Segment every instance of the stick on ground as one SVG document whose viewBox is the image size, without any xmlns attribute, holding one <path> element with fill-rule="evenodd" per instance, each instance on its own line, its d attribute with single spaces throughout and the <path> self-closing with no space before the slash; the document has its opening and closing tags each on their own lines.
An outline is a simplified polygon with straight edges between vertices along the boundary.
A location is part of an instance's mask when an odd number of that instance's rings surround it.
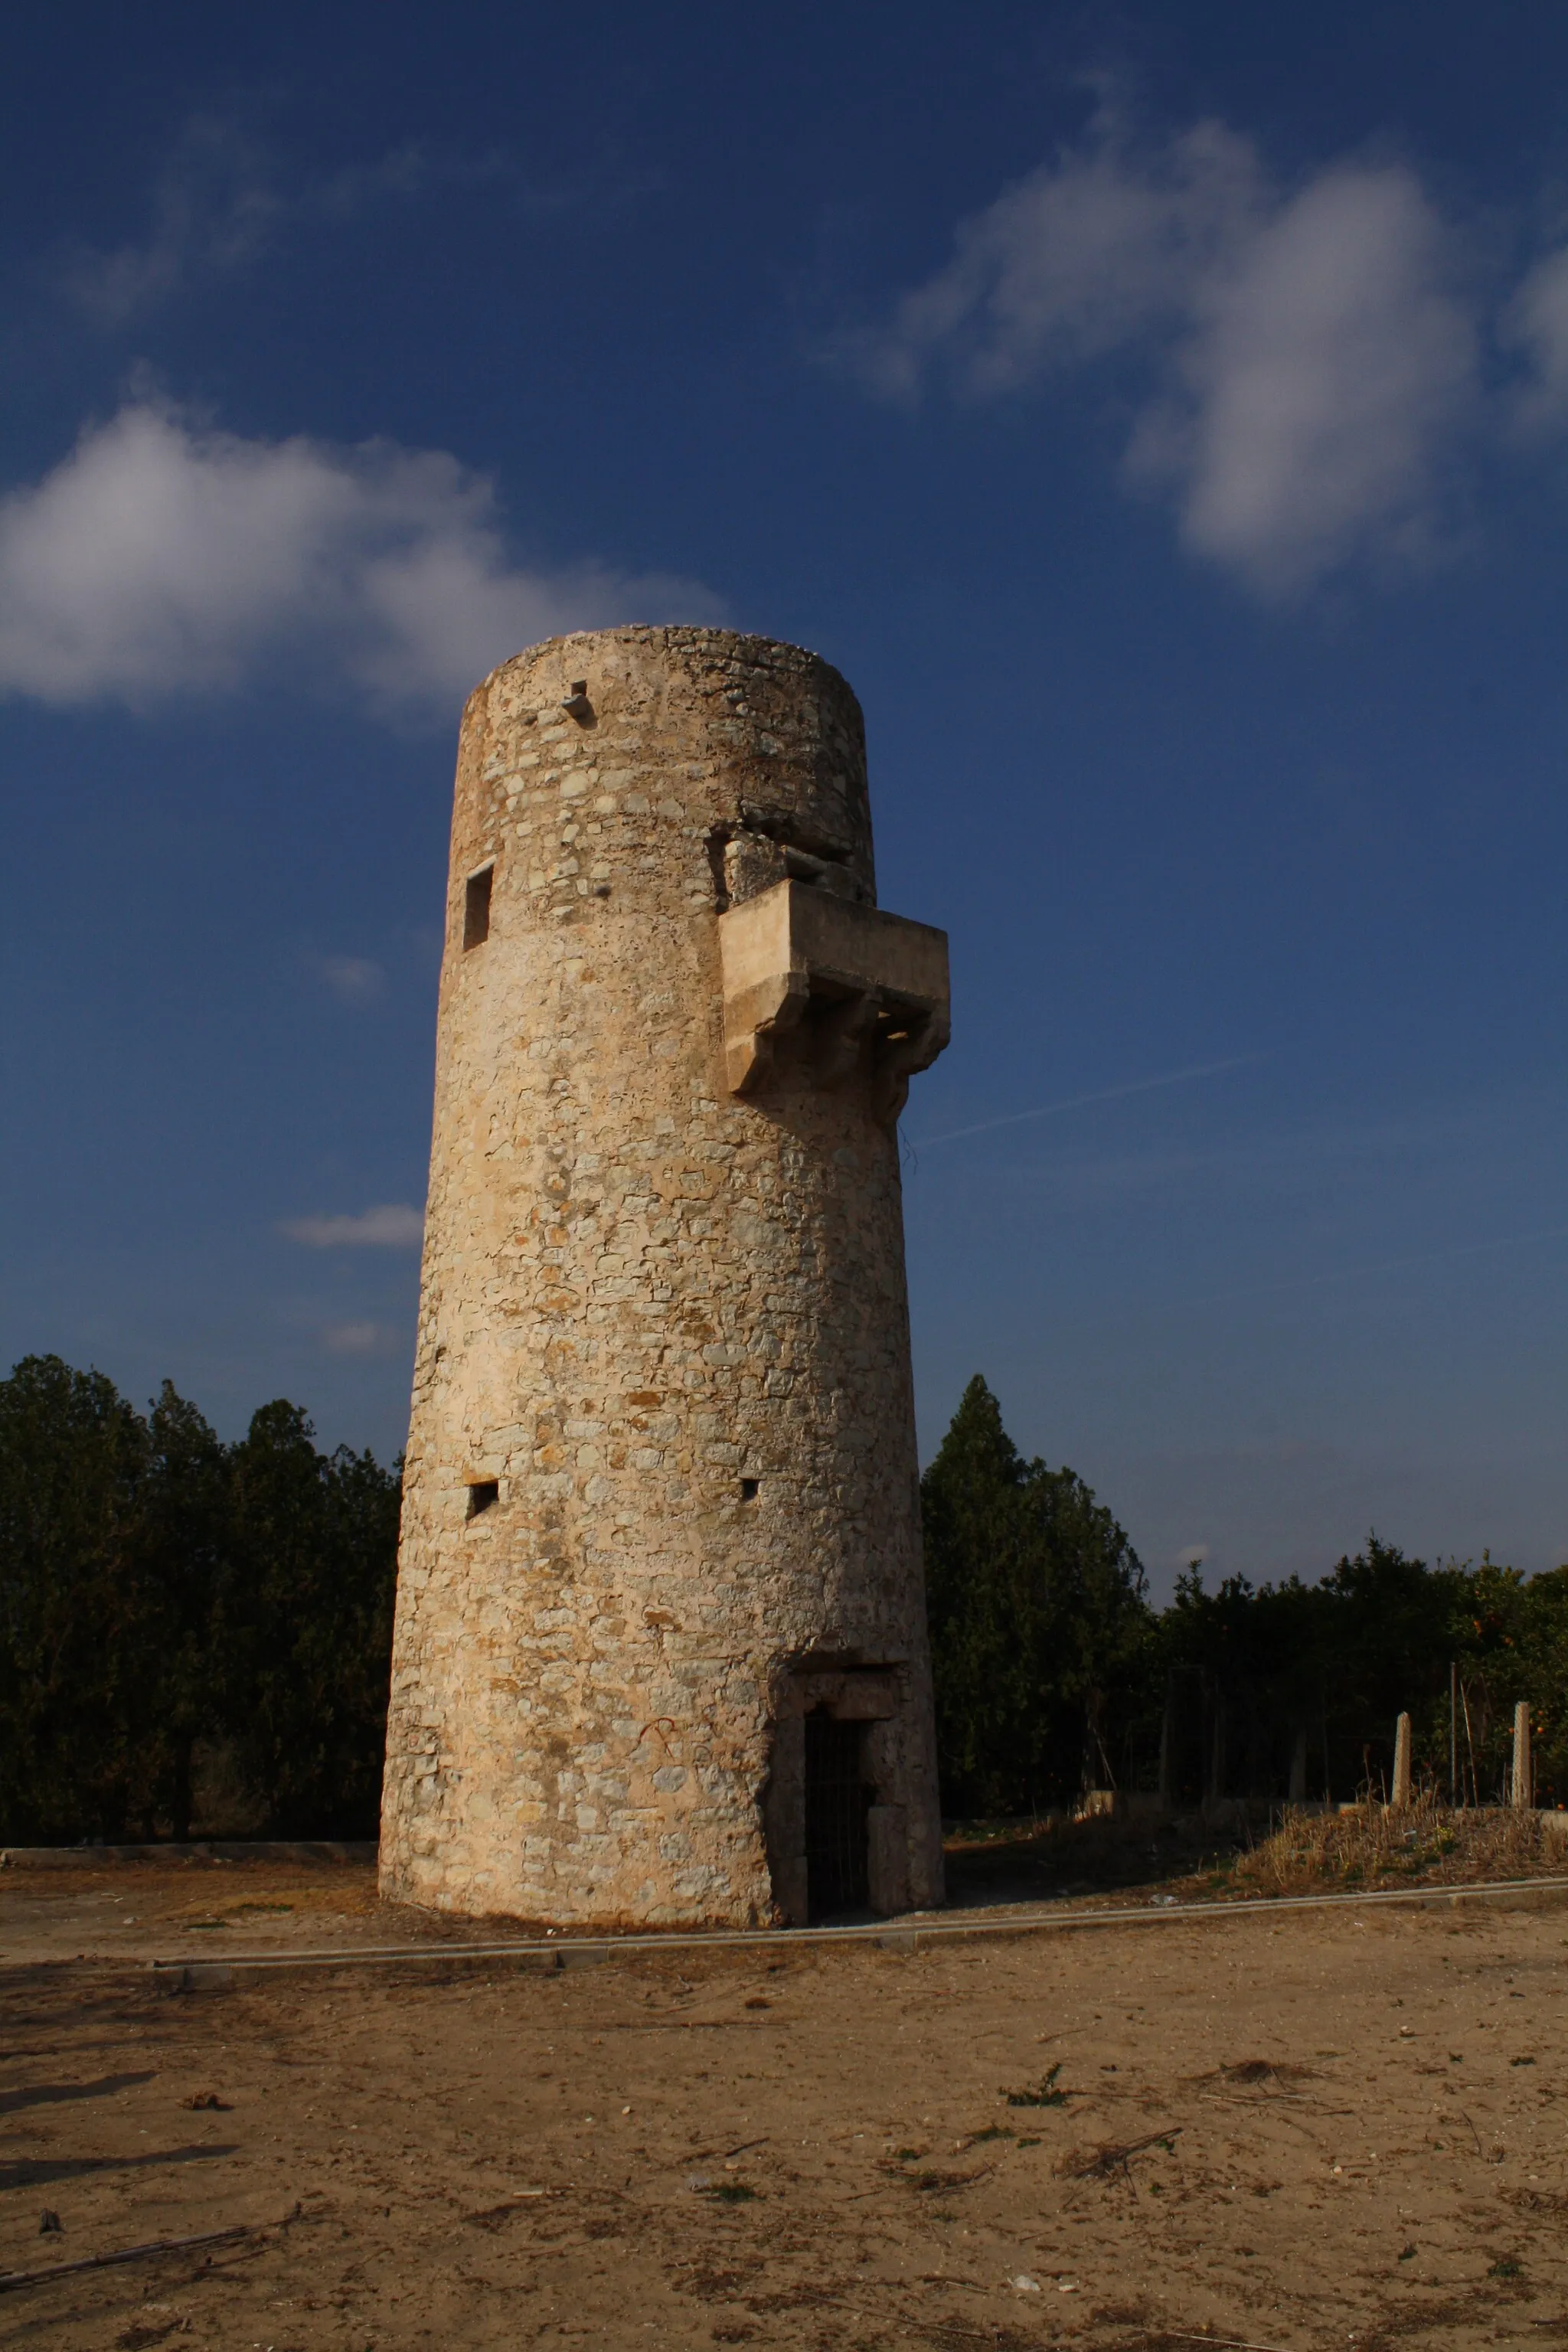
<svg viewBox="0 0 1568 2352">
<path fill-rule="evenodd" d="M 1131 2157 L 1151 2147 L 1169 2142 L 1182 2134 L 1183 2126 L 1168 2126 L 1131 2143 L 1111 2145 L 1102 2147 L 1091 2157 L 1068 2168 L 1070 2177 L 1083 2179 L 1104 2177 L 1118 2169 L 1125 2169 Z"/>
<path fill-rule="evenodd" d="M 153 2241 L 133 2247 L 26 2271 L 0 2273 L 0 2292 L 42 2284 L 68 2275 L 166 2253 L 180 2252 L 244 2238 L 253 2233 L 249 2225 L 236 2224 L 220 2230 L 181 2238 Z"/>
</svg>

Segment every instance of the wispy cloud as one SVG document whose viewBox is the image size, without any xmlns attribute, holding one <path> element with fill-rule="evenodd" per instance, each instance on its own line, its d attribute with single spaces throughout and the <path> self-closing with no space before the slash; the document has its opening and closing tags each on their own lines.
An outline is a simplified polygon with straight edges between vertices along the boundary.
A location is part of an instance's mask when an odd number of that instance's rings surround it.
<svg viewBox="0 0 1568 2352">
<path fill-rule="evenodd" d="M 1128 480 L 1171 495 L 1187 543 L 1269 596 L 1291 593 L 1356 556 L 1408 559 L 1427 552 L 1443 535 L 1447 458 L 1479 401 L 1478 319 L 1460 239 L 1404 163 L 1337 162 L 1289 191 L 1274 185 L 1253 142 L 1217 122 L 1203 122 L 1156 150 L 1139 144 L 1108 109 L 1088 134 L 957 228 L 952 257 L 849 352 L 870 389 L 907 398 L 935 378 L 970 398 L 991 398 L 1115 354 L 1141 385 L 1126 460 Z M 1542 281 L 1530 331 L 1550 344 L 1558 310 L 1555 281 Z"/>
<path fill-rule="evenodd" d="M 347 448 L 300 436 L 279 442 L 243 438 L 198 424 L 172 407 L 143 399 L 83 434 L 75 449 L 41 480 L 0 499 L 0 689 L 58 705 L 116 701 L 138 708 L 174 695 L 235 690 L 286 654 L 299 675 L 347 684 L 384 712 L 449 706 L 497 662 L 527 644 L 566 630 L 623 621 L 719 618 L 720 601 L 697 584 L 661 576 L 629 576 L 589 561 L 551 571 L 514 564 L 500 532 L 494 486 L 447 454 L 374 442 Z"/>
<path fill-rule="evenodd" d="M 1209 1078 L 1265 1060 L 1267 1055 L 1256 1052 L 1230 1057 L 1062 1099 L 928 1137 L 910 1139 L 917 1150 L 1034 1120 L 1065 1114 L 1080 1108 Z"/>
<path fill-rule="evenodd" d="M 373 1356 L 392 1352 L 399 1345 L 399 1335 L 385 1326 L 368 1320 L 324 1326 L 321 1333 L 321 1345 L 331 1353 L 351 1356 Z"/>
<path fill-rule="evenodd" d="M 113 329 L 193 283 L 223 274 L 255 259 L 269 242 L 285 207 L 258 144 L 231 122 L 203 113 L 189 121 L 153 186 L 147 236 L 109 251 L 81 246 L 65 256 L 58 268 L 59 284 L 68 299 L 98 325 Z"/>
<path fill-rule="evenodd" d="M 319 966 L 321 979 L 331 992 L 346 1004 L 363 1006 L 377 1001 L 385 990 L 385 971 L 380 964 L 370 959 L 345 955 L 323 956 Z"/>
<path fill-rule="evenodd" d="M 1547 254 L 1530 269 L 1504 315 L 1504 339 L 1525 352 L 1528 371 L 1518 395 L 1518 418 L 1528 432 L 1538 433 L 1568 428 L 1568 246 Z"/>
<path fill-rule="evenodd" d="M 616 207 L 647 192 L 658 181 L 603 157 L 585 156 L 571 175 L 546 182 L 531 177 L 519 153 L 502 148 L 455 152 L 419 140 L 325 173 L 300 171 L 234 117 L 202 110 L 186 121 L 151 182 L 145 233 L 110 249 L 79 244 L 54 256 L 52 278 L 64 299 L 99 328 L 116 331 L 161 306 L 247 268 L 304 236 L 329 233 L 432 197 L 468 192 L 500 194 L 523 216 L 540 217 Z"/>
<path fill-rule="evenodd" d="M 370 1247 L 403 1249 L 418 1247 L 423 1234 L 423 1213 L 415 1206 L 405 1203 L 375 1205 L 360 1213 L 305 1217 L 285 1222 L 279 1229 L 289 1238 L 314 1248 Z"/>
</svg>

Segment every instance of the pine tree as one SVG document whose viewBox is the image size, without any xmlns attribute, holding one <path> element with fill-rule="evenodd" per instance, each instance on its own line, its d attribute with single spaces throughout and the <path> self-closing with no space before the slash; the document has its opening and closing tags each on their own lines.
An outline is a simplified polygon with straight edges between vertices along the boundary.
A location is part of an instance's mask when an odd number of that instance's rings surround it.
<svg viewBox="0 0 1568 2352">
<path fill-rule="evenodd" d="M 23 1360 L 0 1387 L 0 1836 L 43 1843 L 121 1836 L 153 1810 L 156 1772 L 156 1609 L 137 1538 L 138 1515 L 150 1457 L 147 1425 L 100 1373 L 76 1371 L 56 1356 Z"/>
<path fill-rule="evenodd" d="M 949 1430 L 921 1484 L 927 1585 L 943 1804 L 952 1812 L 1016 1811 L 1070 1796 L 1112 1770 L 1106 1748 L 1108 1707 L 1139 1667 L 1150 1629 L 1142 1570 L 1122 1529 L 1073 1472 L 1023 1459 L 1005 1430 L 998 1402 L 978 1374 L 967 1386 Z"/>
<path fill-rule="evenodd" d="M 190 1833 L 201 1743 L 213 1742 L 237 1775 L 232 1799 L 247 1822 L 293 1834 L 374 1835 L 378 1808 L 391 1639 L 400 1480 L 366 1454 L 318 1453 L 308 1417 L 283 1400 L 261 1409 L 240 1443 L 228 1447 L 168 1382 L 144 1419 L 105 1378 L 47 1357 L 24 1360 L 0 1385 L 0 1840 L 49 1843 Z"/>
</svg>

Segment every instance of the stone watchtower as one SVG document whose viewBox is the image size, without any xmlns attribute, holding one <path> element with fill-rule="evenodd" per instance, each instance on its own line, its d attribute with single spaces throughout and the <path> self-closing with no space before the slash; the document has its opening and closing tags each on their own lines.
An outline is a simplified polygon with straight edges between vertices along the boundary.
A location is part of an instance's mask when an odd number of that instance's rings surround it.
<svg viewBox="0 0 1568 2352">
<path fill-rule="evenodd" d="M 809 652 L 717 629 L 633 627 L 558 639 L 505 662 L 470 697 L 461 728 L 439 1017 L 434 1135 L 399 1574 L 381 1861 L 388 1894 L 449 1911 L 606 1926 L 795 1921 L 862 1906 L 887 1912 L 941 1900 L 942 1864 L 921 1570 L 896 1121 L 909 1082 L 949 1036 L 945 936 L 876 909 L 861 711 L 843 678 Z"/>
</svg>

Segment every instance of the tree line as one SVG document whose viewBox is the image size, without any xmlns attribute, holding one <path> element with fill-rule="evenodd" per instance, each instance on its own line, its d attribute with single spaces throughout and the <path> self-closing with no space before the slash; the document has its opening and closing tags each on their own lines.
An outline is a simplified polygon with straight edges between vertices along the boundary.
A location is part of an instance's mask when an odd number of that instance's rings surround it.
<svg viewBox="0 0 1568 2352">
<path fill-rule="evenodd" d="M 1014 1814 L 1068 1802 L 1087 1787 L 1159 1790 L 1177 1807 L 1228 1797 L 1344 1801 L 1389 1785 L 1396 1716 L 1412 1714 L 1416 1776 L 1460 1803 L 1499 1802 L 1505 1787 L 1515 1701 L 1530 1703 L 1537 1800 L 1568 1799 L 1568 1567 L 1529 1577 L 1491 1561 L 1431 1566 L 1373 1536 L 1317 1583 L 1255 1584 L 1237 1574 L 1206 1591 L 1198 1568 L 1186 1570 L 1163 1612 L 1149 1606 L 1145 1572 L 1122 1528 L 1073 1473 L 1023 1459 L 1006 1434 L 995 1398 L 977 1376 L 921 1482 L 943 1806 L 950 1814 Z"/>
<path fill-rule="evenodd" d="M 102 1374 L 32 1356 L 0 1384 L 0 1840 L 19 1844 L 188 1836 L 194 1824 L 238 1835 L 373 1837 L 377 1824 L 395 1577 L 400 1475 L 365 1453 L 320 1451 L 306 1412 L 282 1399 L 261 1407 L 240 1439 L 226 1444 L 169 1382 L 143 1415 Z M 1568 1567 L 1529 1578 L 1493 1563 L 1430 1566 L 1374 1538 L 1317 1583 L 1262 1584 L 1232 1575 L 1209 1592 L 1194 1568 L 1163 1611 L 1150 1606 L 1145 1572 L 1123 1528 L 1075 1473 L 1021 1456 L 983 1379 L 971 1382 L 921 1486 L 943 1809 L 950 1816 L 1015 1815 L 1069 1803 L 1086 1788 L 1158 1790 L 1182 1809 L 1220 1797 L 1346 1799 L 1387 1782 L 1396 1715 L 1413 1715 L 1417 1774 L 1463 1802 L 1496 1802 L 1506 1778 L 1514 1701 L 1531 1703 L 1537 1793 L 1568 1798 Z"/>
<path fill-rule="evenodd" d="M 187 1836 L 199 1806 L 222 1811 L 222 1827 L 260 1835 L 373 1837 L 378 1812 L 395 1580 L 400 1477 L 366 1454 L 318 1451 L 308 1415 L 282 1399 L 261 1407 L 240 1439 L 226 1444 L 169 1382 L 142 1415 L 102 1376 L 45 1355 L 24 1360 L 0 1385 L 0 1838 L 17 1844 Z"/>
</svg>

